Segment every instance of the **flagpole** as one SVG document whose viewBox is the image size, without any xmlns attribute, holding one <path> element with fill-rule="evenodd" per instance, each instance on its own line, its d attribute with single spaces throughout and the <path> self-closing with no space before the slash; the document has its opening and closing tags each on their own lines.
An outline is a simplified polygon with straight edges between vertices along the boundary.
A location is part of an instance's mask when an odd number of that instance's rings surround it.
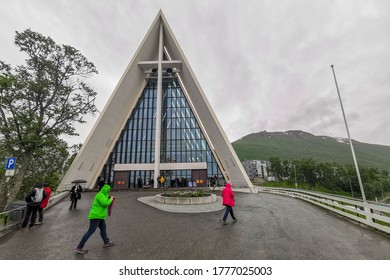
<svg viewBox="0 0 390 280">
<path fill-rule="evenodd" d="M 346 118 L 341 98 L 337 81 L 334 69 L 334 65 L 331 65 L 332 70 L 338 95 L 342 112 L 348 136 L 352 154 L 356 171 L 360 188 L 362 196 L 363 201 L 366 202 L 366 199 L 364 190 L 360 174 L 359 170 L 358 165 L 355 154 L 348 127 Z"/>
</svg>

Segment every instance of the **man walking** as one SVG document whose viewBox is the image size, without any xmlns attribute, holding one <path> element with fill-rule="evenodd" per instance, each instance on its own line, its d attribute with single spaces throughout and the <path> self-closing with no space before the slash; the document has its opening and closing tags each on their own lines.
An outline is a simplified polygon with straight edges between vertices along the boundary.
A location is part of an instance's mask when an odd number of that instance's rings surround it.
<svg viewBox="0 0 390 280">
<path fill-rule="evenodd" d="M 74 251 L 79 254 L 83 254 L 88 253 L 88 250 L 84 250 L 83 248 L 85 244 L 90 237 L 96 230 L 99 226 L 101 236 L 104 243 L 102 248 L 106 248 L 115 245 L 115 242 L 110 242 L 107 236 L 105 218 L 106 220 L 108 210 L 108 206 L 113 202 L 114 198 L 113 196 L 109 197 L 110 187 L 107 183 L 101 189 L 95 196 L 88 217 L 90 221 L 90 225 L 88 231 L 84 235 Z"/>
</svg>

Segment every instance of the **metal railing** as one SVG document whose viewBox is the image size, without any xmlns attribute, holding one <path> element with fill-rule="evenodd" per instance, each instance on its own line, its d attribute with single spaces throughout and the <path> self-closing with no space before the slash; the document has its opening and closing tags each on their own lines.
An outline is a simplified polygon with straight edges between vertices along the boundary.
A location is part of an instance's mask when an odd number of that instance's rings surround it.
<svg viewBox="0 0 390 280">
<path fill-rule="evenodd" d="M 24 218 L 26 206 L 22 206 L 11 210 L 0 213 L 0 227 L 2 226 L 4 227 L 9 223 L 13 221 L 15 221 L 17 222 L 23 219 Z"/>
<path fill-rule="evenodd" d="M 0 235 L 18 227 L 20 223 L 24 220 L 25 216 L 26 209 L 26 205 L 22 205 L 24 206 L 17 207 L 13 209 L 3 212 L 0 213 Z M 69 195 L 69 191 L 65 191 L 63 192 L 55 192 L 50 196 L 48 204 L 45 210 L 56 204 L 64 198 Z"/>
<path fill-rule="evenodd" d="M 390 234 L 390 205 L 371 201 L 363 201 L 358 199 L 354 199 L 341 196 L 325 194 L 296 189 L 275 188 L 267 187 L 261 187 L 258 191 L 279 194 L 301 199 L 336 213 L 340 215 L 356 221 L 374 228 L 387 233 Z"/>
</svg>

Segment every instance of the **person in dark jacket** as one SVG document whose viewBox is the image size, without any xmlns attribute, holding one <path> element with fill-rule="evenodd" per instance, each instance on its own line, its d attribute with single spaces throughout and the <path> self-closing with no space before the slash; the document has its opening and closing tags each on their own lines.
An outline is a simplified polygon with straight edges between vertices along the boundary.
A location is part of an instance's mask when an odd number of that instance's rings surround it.
<svg viewBox="0 0 390 280">
<path fill-rule="evenodd" d="M 75 185 L 71 188 L 70 192 L 70 196 L 71 204 L 69 208 L 69 210 L 76 209 L 77 205 L 77 202 L 80 198 L 81 200 L 81 192 L 83 191 L 82 187 L 78 184 L 77 186 Z"/>
<path fill-rule="evenodd" d="M 99 192 L 101 189 L 105 184 L 105 180 L 103 176 L 99 177 L 97 185 L 98 187 Z"/>
<path fill-rule="evenodd" d="M 112 195 L 110 198 L 109 194 L 111 187 L 106 183 L 97 194 L 96 194 L 91 207 L 88 217 L 90 221 L 90 225 L 88 230 L 83 236 L 81 240 L 74 251 L 79 254 L 83 254 L 88 253 L 88 250 L 84 250 L 83 248 L 85 244 L 90 237 L 96 230 L 99 226 L 101 236 L 104 243 L 102 248 L 106 248 L 115 245 L 115 242 L 110 241 L 107 236 L 105 218 L 106 220 L 109 205 L 113 202 L 114 198 Z"/>
<path fill-rule="evenodd" d="M 25 199 L 27 203 L 26 209 L 26 213 L 25 218 L 21 226 L 22 231 L 27 229 L 27 225 L 31 217 L 29 228 L 30 229 L 34 227 L 38 210 L 42 200 L 46 198 L 46 194 L 43 189 L 42 187 L 42 183 L 40 182 L 36 182 L 33 189 L 28 193 Z"/>
<path fill-rule="evenodd" d="M 227 224 L 226 220 L 230 212 L 231 217 L 233 218 L 233 222 L 236 222 L 237 220 L 234 215 L 233 208 L 235 205 L 234 193 L 231 187 L 231 184 L 227 182 L 223 190 L 222 191 L 222 204 L 226 207 L 224 216 L 223 217 L 223 225 L 225 225 Z"/>
<path fill-rule="evenodd" d="M 138 188 L 142 188 L 143 183 L 141 182 L 143 181 L 140 175 L 139 177 L 138 175 L 137 180 L 137 186 Z"/>
<path fill-rule="evenodd" d="M 211 177 L 210 182 L 211 187 L 213 188 L 212 191 L 215 191 L 216 183 L 216 176 L 215 175 Z"/>
<path fill-rule="evenodd" d="M 39 221 L 34 223 L 36 224 L 34 225 L 39 225 L 43 223 L 43 212 L 44 208 L 46 208 L 48 204 L 51 193 L 51 189 L 48 183 L 43 183 L 44 187 L 43 189 L 46 194 L 46 197 L 42 200 L 40 205 L 38 209 L 38 213 Z"/>
</svg>

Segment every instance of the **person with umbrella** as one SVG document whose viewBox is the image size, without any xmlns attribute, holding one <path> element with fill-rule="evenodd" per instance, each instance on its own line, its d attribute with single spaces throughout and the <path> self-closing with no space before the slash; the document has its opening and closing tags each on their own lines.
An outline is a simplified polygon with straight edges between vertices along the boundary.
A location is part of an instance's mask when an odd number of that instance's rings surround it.
<svg viewBox="0 0 390 280">
<path fill-rule="evenodd" d="M 71 204 L 69 208 L 69 210 L 76 209 L 77 205 L 77 202 L 80 198 L 81 200 L 81 193 L 83 190 L 80 184 L 75 184 L 70 191 L 70 196 Z"/>
</svg>

